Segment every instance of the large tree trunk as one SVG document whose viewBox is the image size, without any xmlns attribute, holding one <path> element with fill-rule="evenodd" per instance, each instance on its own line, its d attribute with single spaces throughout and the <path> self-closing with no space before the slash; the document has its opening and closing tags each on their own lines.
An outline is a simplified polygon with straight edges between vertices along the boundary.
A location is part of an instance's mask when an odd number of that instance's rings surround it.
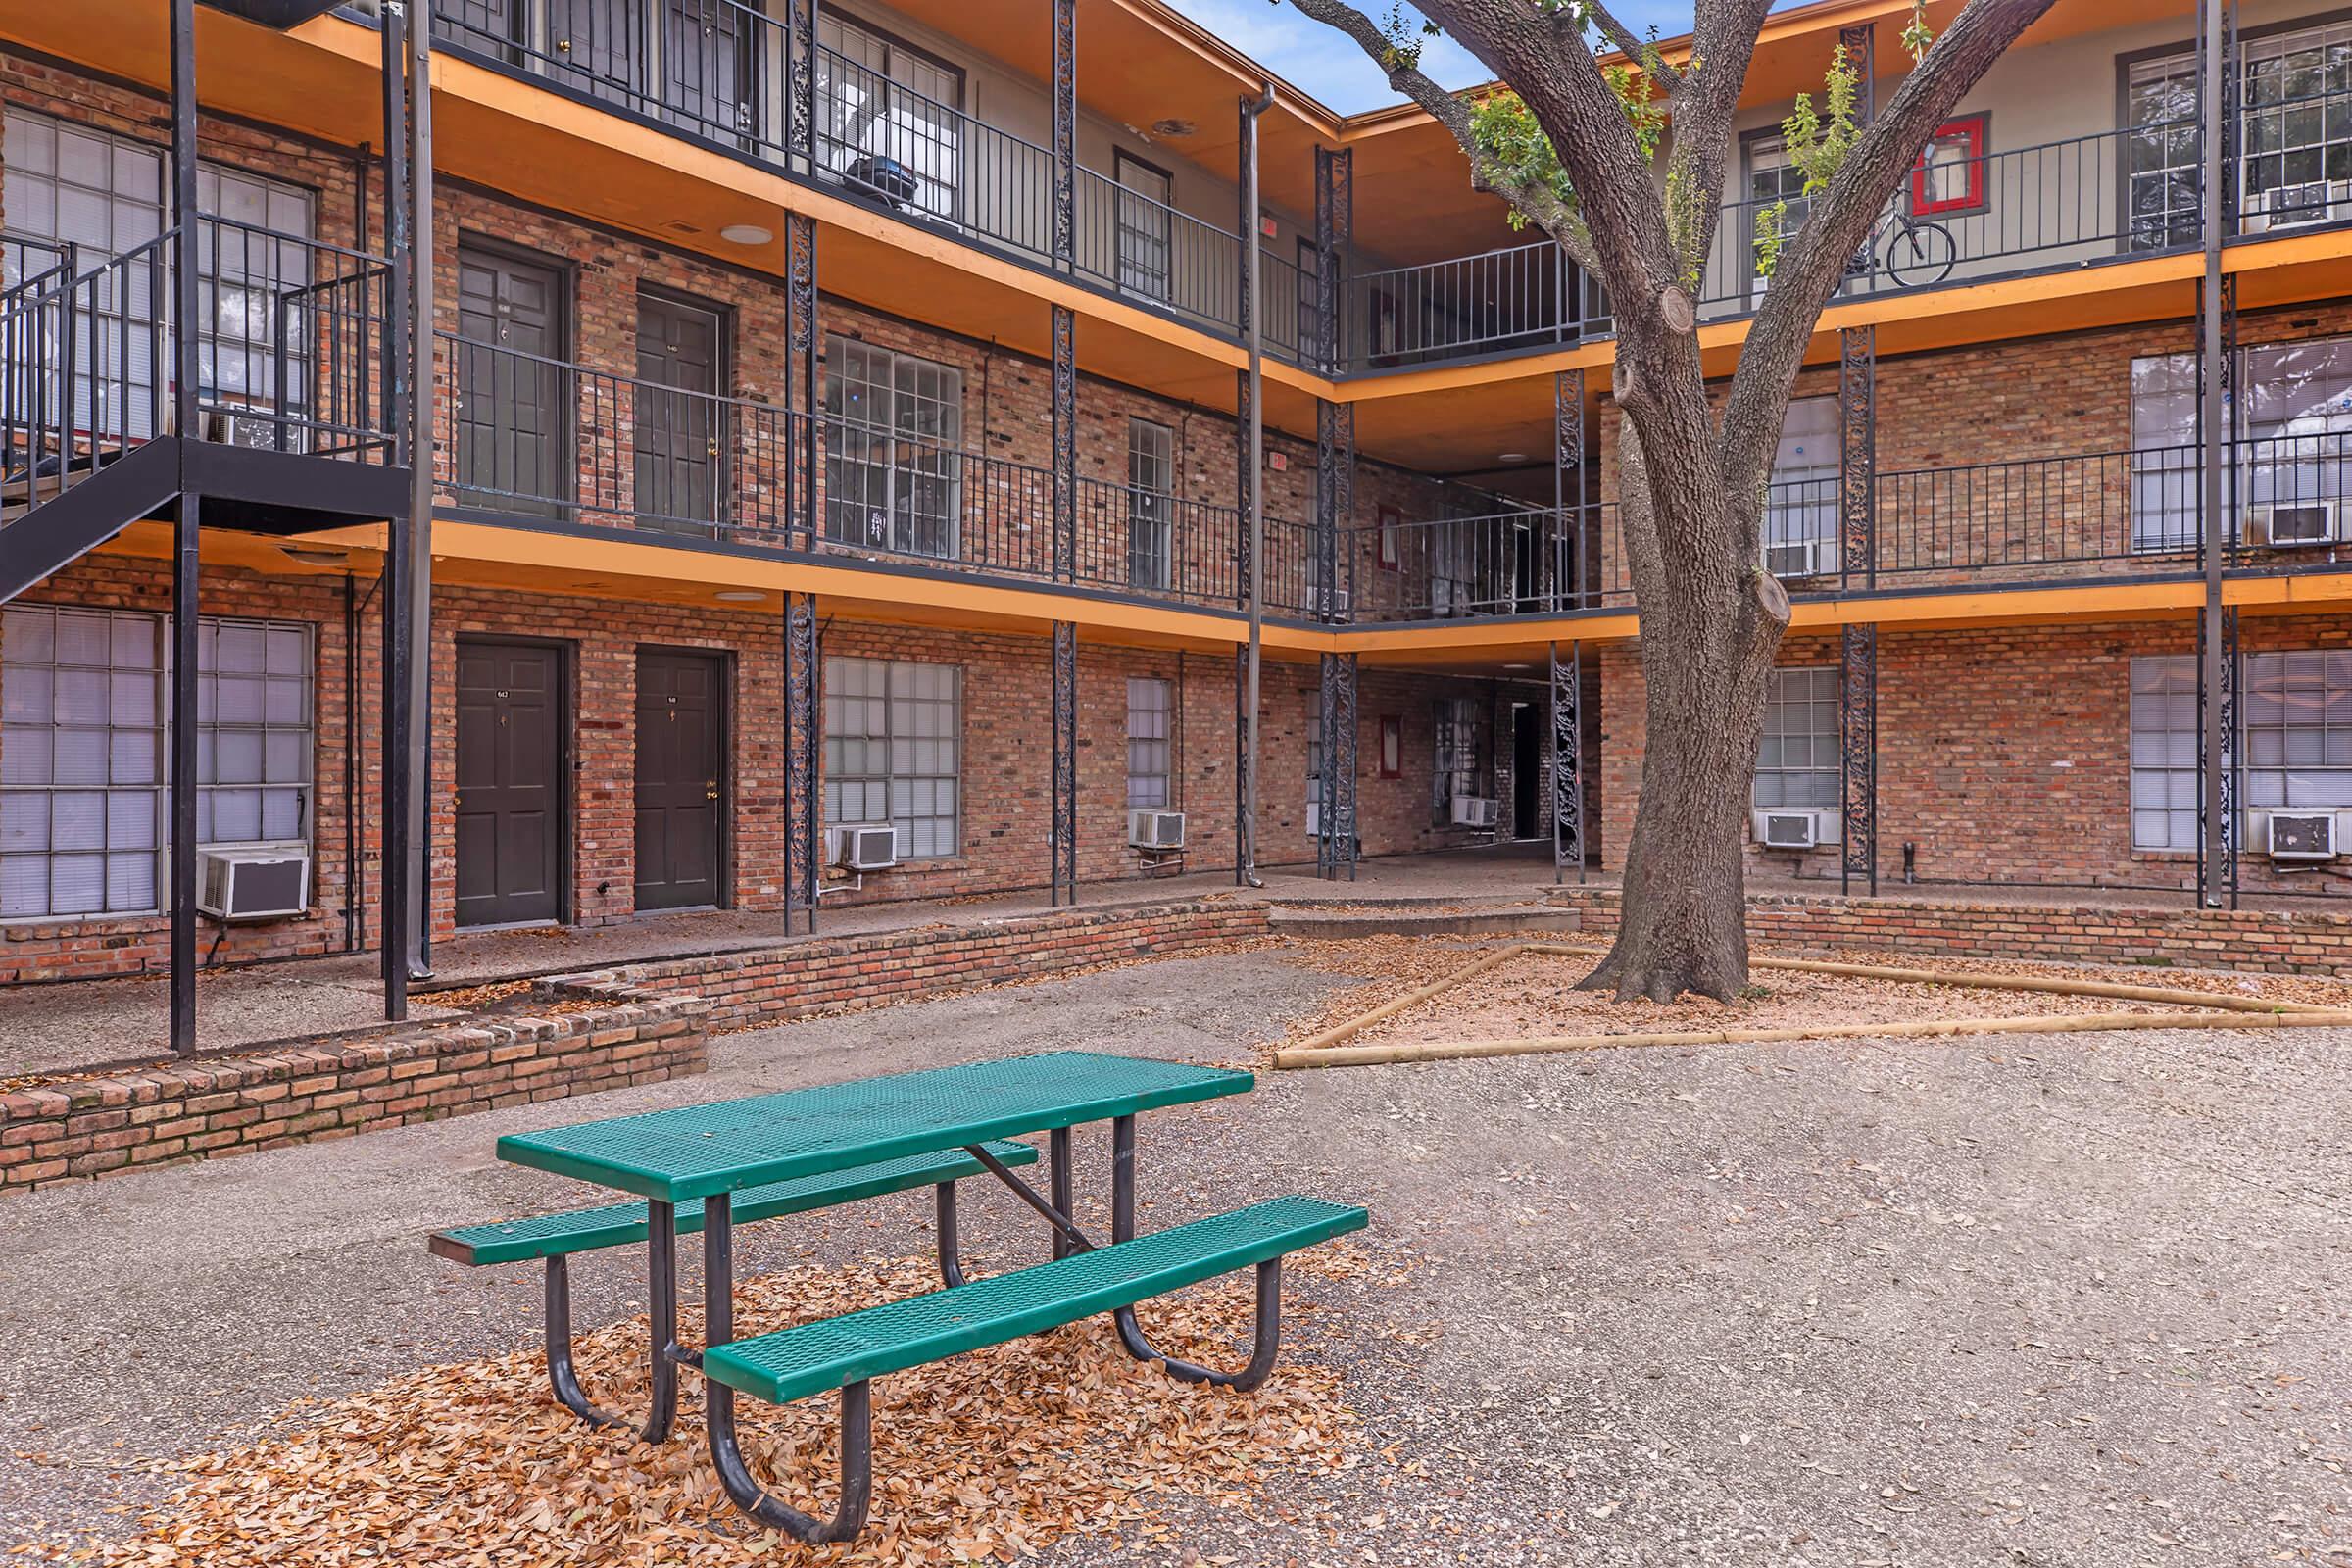
<svg viewBox="0 0 2352 1568">
<path fill-rule="evenodd" d="M 1644 674 L 1647 731 L 1639 807 L 1625 870 L 1620 930 L 1609 954 L 1583 985 L 1664 1002 L 1686 991 L 1729 1001 L 1747 985 L 1748 973 L 1743 873 L 1750 793 L 1768 681 L 1788 613 L 1787 595 L 1756 562 L 1676 559 L 1670 568 L 1657 541 L 1739 526 L 1737 507 L 1708 463 L 1681 463 L 1653 477 L 1629 419 L 1624 425 L 1621 511 L 1626 547 L 1642 604 L 1640 645 Z"/>
</svg>

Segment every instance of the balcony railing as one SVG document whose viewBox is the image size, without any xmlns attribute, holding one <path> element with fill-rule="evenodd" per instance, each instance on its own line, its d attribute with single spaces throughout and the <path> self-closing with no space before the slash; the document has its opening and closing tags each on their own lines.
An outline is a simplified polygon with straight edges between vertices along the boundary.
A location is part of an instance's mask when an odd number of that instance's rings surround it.
<svg viewBox="0 0 2352 1568">
<path fill-rule="evenodd" d="M 785 550 L 803 549 L 1029 580 L 1054 580 L 1053 471 L 834 416 L 814 418 L 816 540 L 794 537 L 809 481 L 810 416 L 760 402 L 686 390 L 442 334 L 436 366 L 442 421 L 435 481 L 454 506 L 505 518 L 551 520 Z M 1067 581 L 1119 593 L 1222 608 L 1238 608 L 1240 516 L 1235 509 L 1081 475 L 1076 486 L 1076 533 Z"/>
<path fill-rule="evenodd" d="M 93 258 L 75 246 L 12 237 L 2 241 L 9 282 L 0 291 L 0 440 L 12 485 L 30 475 L 38 492 L 61 490 L 169 428 L 176 330 L 170 314 L 172 270 L 179 262 L 182 236 L 192 232 L 197 272 L 198 439 L 288 452 L 383 462 L 391 445 L 390 394 L 383 352 L 392 307 L 389 264 L 362 253 L 208 215 L 116 255 Z"/>
<path fill-rule="evenodd" d="M 785 23 L 745 0 L 616 0 L 558 7 L 549 0 L 432 0 L 436 35 L 447 46 L 827 183 L 916 221 L 1046 267 L 1054 266 L 1055 165 L 1051 151 L 822 46 L 800 45 Z M 1941 163 L 1905 183 L 1853 259 L 1840 297 L 1898 292 L 2180 250 L 2200 243 L 2200 127 L 2185 121 L 2111 130 Z M 1317 280 L 1293 261 L 1265 252 L 1262 323 L 1270 351 L 1306 366 L 1356 372 L 1515 352 L 1607 335 L 1613 327 L 1605 295 L 1545 241 L 1408 267 L 1381 268 L 1355 256 L 1334 260 L 1339 316 L 1328 344 L 1317 314 Z M 1070 268 L 1091 283 L 1227 335 L 1239 335 L 1240 236 L 1083 167 L 1076 171 Z M 2273 234 L 2352 220 L 2352 180 L 2340 179 L 2352 93 L 2247 108 L 2241 151 L 2230 172 L 2234 236 Z M 1727 203 L 1697 286 L 1702 316 L 1719 319 L 1755 311 L 1770 287 L 1758 262 L 1760 219 L 1788 232 L 1804 219 L 1801 194 L 1785 205 L 1757 196 Z"/>
</svg>

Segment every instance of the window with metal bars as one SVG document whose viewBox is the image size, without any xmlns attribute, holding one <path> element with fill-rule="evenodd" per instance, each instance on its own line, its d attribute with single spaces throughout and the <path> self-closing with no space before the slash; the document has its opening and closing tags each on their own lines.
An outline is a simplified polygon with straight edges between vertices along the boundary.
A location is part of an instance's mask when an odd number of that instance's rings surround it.
<svg viewBox="0 0 2352 1568">
<path fill-rule="evenodd" d="M 953 367 L 836 335 L 827 336 L 825 409 L 835 422 L 827 434 L 825 526 L 829 540 L 876 551 L 953 560 L 960 554 L 962 372 Z"/>
<path fill-rule="evenodd" d="M 1127 800 L 1130 808 L 1167 808 L 1171 804 L 1171 753 L 1172 684 L 1163 678 L 1130 677 L 1127 683 L 1127 730 L 1128 746 Z"/>
<path fill-rule="evenodd" d="M 141 612 L 14 604 L 0 613 L 0 918 L 148 913 L 161 907 L 161 858 L 167 845 L 168 617 Z M 203 617 L 198 626 L 197 838 L 205 846 L 303 843 L 311 832 L 315 734 L 312 628 L 300 623 Z"/>
<path fill-rule="evenodd" d="M 1148 591 L 1166 591 L 1171 584 L 1174 467 L 1174 432 L 1169 426 L 1142 418 L 1129 419 L 1128 554 L 1129 586 Z"/>
<path fill-rule="evenodd" d="M 959 850 L 960 666 L 857 658 L 829 658 L 824 662 L 823 819 L 827 825 L 889 823 L 897 830 L 897 856 L 904 860 L 955 856 Z"/>
<path fill-rule="evenodd" d="M 1841 764 L 1839 735 L 1839 671 L 1834 666 L 1775 669 L 1770 680 L 1751 800 L 1757 809 L 1835 809 L 1841 804 Z"/>
</svg>

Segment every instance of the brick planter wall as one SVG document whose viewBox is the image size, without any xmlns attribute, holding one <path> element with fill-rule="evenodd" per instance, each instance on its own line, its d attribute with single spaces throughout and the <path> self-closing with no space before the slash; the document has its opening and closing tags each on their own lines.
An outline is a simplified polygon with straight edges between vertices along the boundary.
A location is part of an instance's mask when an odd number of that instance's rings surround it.
<svg viewBox="0 0 2352 1568">
<path fill-rule="evenodd" d="M 601 979 L 564 989 L 563 1001 L 603 1000 L 607 1004 L 545 1016 L 505 1015 L 337 1044 L 331 1039 L 264 1054 L 171 1063 L 54 1082 L 0 1095 L 0 1191 L 236 1153 L 700 1073 L 706 1065 L 704 1008 L 693 997 L 647 998 Z"/>
<path fill-rule="evenodd" d="M 654 995 L 694 994 L 709 1004 L 711 1029 L 769 1023 L 918 1000 L 976 986 L 1040 979 L 1108 963 L 1166 957 L 1270 934 L 1264 905 L 1196 903 L 1034 916 L 955 928 L 930 928 L 801 942 L 775 949 L 632 965 L 546 982 L 554 987 L 603 980 Z"/>
<path fill-rule="evenodd" d="M 1945 904 L 1921 901 L 1861 901 L 1777 895 L 1750 897 L 1747 923 L 1751 940 L 1765 946 L 1893 951 L 1922 960 L 1949 956 L 2182 966 L 2352 977 L 2352 917 L 2315 912 L 2221 911 L 2106 906 Z M 1608 936 L 1617 930 L 1620 897 L 1615 889 L 1566 889 L 1552 893 L 1549 903 L 1581 911 L 1584 931 Z"/>
</svg>

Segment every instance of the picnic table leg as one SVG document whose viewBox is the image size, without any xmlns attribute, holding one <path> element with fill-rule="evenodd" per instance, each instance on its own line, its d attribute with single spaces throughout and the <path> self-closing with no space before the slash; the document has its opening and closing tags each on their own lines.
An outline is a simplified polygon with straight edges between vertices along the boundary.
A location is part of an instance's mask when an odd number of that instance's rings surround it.
<svg viewBox="0 0 2352 1568">
<path fill-rule="evenodd" d="M 820 1521 L 770 1496 L 751 1472 L 739 1446 L 734 1421 L 734 1388 L 705 1377 L 706 1427 L 716 1469 L 730 1499 L 760 1522 L 810 1544 L 845 1542 L 858 1534 L 866 1518 L 871 1496 L 870 1383 L 862 1379 L 842 1389 L 842 1495 L 833 1519 Z M 706 1347 L 714 1347 L 732 1341 L 731 1197 L 720 1194 L 706 1200 L 704 1228 Z"/>
<path fill-rule="evenodd" d="M 950 1181 L 936 1184 L 937 1224 L 936 1229 L 939 1269 L 945 1286 L 952 1288 L 965 1284 L 966 1278 L 960 1262 L 956 1183 Z"/>
<path fill-rule="evenodd" d="M 1065 1127 L 1054 1129 L 1049 1138 L 1050 1197 L 1053 1208 L 1065 1219 L 1072 1214 L 1074 1198 L 1072 1162 L 1072 1130 Z M 1075 1244 L 1056 1226 L 1051 1236 L 1051 1257 L 1056 1261 L 1072 1254 Z"/>
<path fill-rule="evenodd" d="M 677 1350 L 677 1319 L 674 1205 L 666 1201 L 648 1200 L 648 1242 L 652 1411 L 641 1435 L 647 1443 L 658 1444 L 666 1441 L 674 1425 L 678 1390 L 676 1364 L 671 1355 Z"/>
<path fill-rule="evenodd" d="M 1170 1376 L 1182 1382 L 1204 1383 L 1248 1392 L 1261 1384 L 1275 1367 L 1280 1332 L 1280 1258 L 1256 1264 L 1255 1333 L 1252 1359 L 1237 1373 L 1218 1372 L 1157 1351 L 1143 1333 L 1133 1306 L 1114 1309 L 1113 1316 L 1123 1347 L 1135 1360 L 1159 1363 Z M 1135 1239 L 1135 1117 L 1129 1114 L 1112 1119 L 1112 1238 L 1114 1245 Z"/>
<path fill-rule="evenodd" d="M 573 1357 L 568 1280 L 568 1257 L 559 1253 L 546 1258 L 546 1355 L 552 1389 L 561 1403 L 594 1426 L 618 1426 L 627 1424 L 625 1418 L 603 1411 L 588 1399 L 579 1381 Z"/>
</svg>

